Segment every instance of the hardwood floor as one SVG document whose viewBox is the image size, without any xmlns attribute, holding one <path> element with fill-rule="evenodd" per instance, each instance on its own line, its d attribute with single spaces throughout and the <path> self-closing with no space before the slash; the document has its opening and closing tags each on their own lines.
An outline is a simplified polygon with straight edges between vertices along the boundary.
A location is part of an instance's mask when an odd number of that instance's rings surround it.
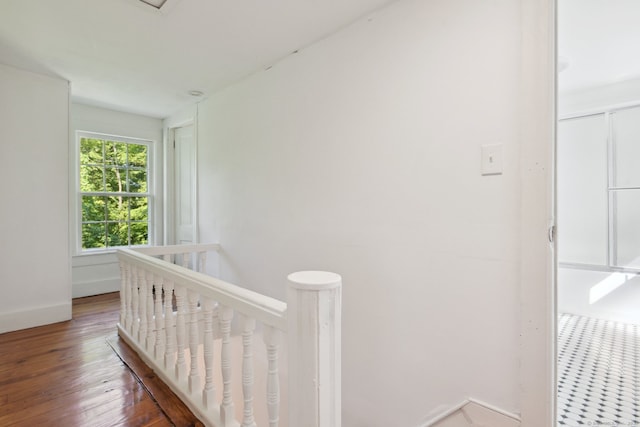
<svg viewBox="0 0 640 427">
<path fill-rule="evenodd" d="M 0 426 L 89 426 L 93 427 L 132 426 L 203 426 L 192 414 L 117 335 L 116 329 L 119 313 L 119 295 L 115 293 L 73 300 L 73 320 L 26 330 L 0 334 Z"/>
</svg>

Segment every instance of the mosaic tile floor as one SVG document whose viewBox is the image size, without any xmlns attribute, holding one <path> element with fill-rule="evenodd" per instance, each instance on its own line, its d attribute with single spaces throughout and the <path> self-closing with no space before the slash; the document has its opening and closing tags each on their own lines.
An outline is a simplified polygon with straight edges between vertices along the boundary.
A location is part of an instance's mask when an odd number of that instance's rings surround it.
<svg viewBox="0 0 640 427">
<path fill-rule="evenodd" d="M 640 427 L 640 326 L 560 313 L 558 327 L 558 427 L 598 426 L 603 427 Z"/>
</svg>

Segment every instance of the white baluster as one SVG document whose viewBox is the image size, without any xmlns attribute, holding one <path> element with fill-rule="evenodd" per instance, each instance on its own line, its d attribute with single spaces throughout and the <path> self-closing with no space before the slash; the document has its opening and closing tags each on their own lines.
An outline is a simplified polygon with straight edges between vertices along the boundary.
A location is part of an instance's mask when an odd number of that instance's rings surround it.
<svg viewBox="0 0 640 427">
<path fill-rule="evenodd" d="M 341 279 L 339 275 L 326 272 L 308 271 L 295 273 L 288 276 L 289 286 L 287 299 L 289 384 L 288 399 L 289 416 L 288 424 L 293 427 L 301 426 L 310 427 L 340 427 L 341 423 L 341 301 Z"/>
<path fill-rule="evenodd" d="M 125 325 L 124 323 L 125 330 L 131 333 L 132 329 L 133 318 L 132 297 L 133 291 L 132 266 L 126 263 L 125 264 L 126 277 L 125 296 L 126 311 L 125 320 Z"/>
<path fill-rule="evenodd" d="M 206 269 L 207 253 L 205 252 L 200 252 L 199 255 L 199 272 L 207 274 L 206 273 Z"/>
<path fill-rule="evenodd" d="M 255 319 L 251 318 L 245 317 L 242 335 L 243 351 L 242 378 L 243 393 L 244 401 L 242 427 L 256 427 L 253 410 L 253 390 L 254 378 L 253 359 L 252 338 L 255 327 Z"/>
<path fill-rule="evenodd" d="M 155 333 L 154 328 L 155 324 L 154 313 L 154 306 L 153 295 L 155 287 L 153 282 L 154 277 L 153 273 L 147 271 L 146 278 L 146 288 L 147 296 L 146 301 L 147 331 L 145 339 L 145 350 L 150 354 L 154 347 L 155 343 Z"/>
<path fill-rule="evenodd" d="M 278 353 L 281 336 L 281 331 L 272 327 L 265 327 L 263 338 L 266 346 L 268 363 L 267 380 L 267 406 L 269 423 L 269 427 L 278 427 L 279 422 L 280 404 L 280 384 L 279 380 Z"/>
<path fill-rule="evenodd" d="M 165 291 L 164 302 L 165 329 L 166 333 L 164 364 L 165 369 L 168 370 L 174 367 L 176 362 L 176 338 L 174 317 L 173 310 L 173 295 L 174 285 L 172 281 L 167 281 L 164 286 Z"/>
<path fill-rule="evenodd" d="M 176 333 L 177 341 L 177 358 L 175 374 L 178 381 L 186 379 L 187 370 L 184 352 L 185 352 L 186 335 L 185 318 L 186 307 L 185 300 L 186 289 L 181 286 L 175 286 L 175 292 L 177 308 Z"/>
<path fill-rule="evenodd" d="M 185 268 L 189 268 L 189 262 L 190 254 L 186 253 L 183 253 L 182 256 L 182 266 Z"/>
<path fill-rule="evenodd" d="M 140 268 L 138 269 L 139 285 L 139 329 L 138 334 L 135 338 L 144 348 L 147 331 L 147 289 L 147 284 L 146 273 L 147 272 Z"/>
<path fill-rule="evenodd" d="M 198 292 L 190 291 L 188 292 L 189 314 L 189 344 L 191 361 L 190 365 L 189 380 L 189 391 L 192 393 L 201 392 L 201 382 L 198 364 L 198 312 L 197 308 L 199 296 Z"/>
<path fill-rule="evenodd" d="M 205 374 L 205 383 L 203 393 L 203 403 L 206 409 L 210 409 L 214 407 L 215 401 L 215 390 L 213 373 L 214 369 L 214 354 L 213 343 L 214 339 L 213 332 L 213 317 L 214 301 L 208 298 L 204 298 L 203 301 L 204 325 L 204 352 Z"/>
<path fill-rule="evenodd" d="M 164 324 L 165 320 L 163 314 L 163 302 L 162 300 L 164 291 L 163 278 L 162 276 L 158 275 L 155 280 L 155 307 L 154 311 L 156 332 L 154 354 L 155 360 L 160 360 L 163 358 L 165 349 L 165 331 Z"/>
<path fill-rule="evenodd" d="M 120 313 L 119 322 L 122 327 L 125 327 L 126 312 L 127 308 L 126 303 L 126 298 L 128 283 L 127 270 L 127 266 L 125 262 L 121 261 L 119 262 L 120 268 L 121 277 L 120 296 Z"/>
<path fill-rule="evenodd" d="M 131 317 L 131 326 L 130 333 L 133 339 L 137 339 L 140 325 L 139 322 L 139 282 L 138 267 L 134 266 L 132 268 L 132 304 L 131 308 L 132 312 Z"/>
<path fill-rule="evenodd" d="M 220 411 L 222 427 L 231 427 L 234 423 L 234 406 L 232 398 L 231 383 L 231 359 L 230 336 L 231 322 L 233 315 L 233 310 L 228 307 L 220 307 L 219 315 L 220 317 L 220 328 L 222 337 L 221 360 L 221 370 L 223 382 L 223 398 L 220 407 Z"/>
</svg>

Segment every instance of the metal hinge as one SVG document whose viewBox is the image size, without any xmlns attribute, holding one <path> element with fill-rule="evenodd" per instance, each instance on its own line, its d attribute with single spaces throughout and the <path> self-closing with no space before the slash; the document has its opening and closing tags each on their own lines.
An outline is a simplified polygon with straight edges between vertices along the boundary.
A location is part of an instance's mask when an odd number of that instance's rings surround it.
<svg viewBox="0 0 640 427">
<path fill-rule="evenodd" d="M 548 230 L 548 238 L 550 243 L 554 243 L 556 236 L 556 225 L 551 225 Z"/>
</svg>

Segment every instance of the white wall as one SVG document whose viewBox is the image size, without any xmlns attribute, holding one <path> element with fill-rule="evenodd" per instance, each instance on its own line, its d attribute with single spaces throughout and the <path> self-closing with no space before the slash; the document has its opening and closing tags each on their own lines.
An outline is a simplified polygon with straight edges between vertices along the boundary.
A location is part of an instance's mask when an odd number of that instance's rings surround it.
<svg viewBox="0 0 640 427">
<path fill-rule="evenodd" d="M 69 141 L 69 158 L 78 163 L 76 132 L 81 131 L 95 132 L 110 135 L 144 139 L 154 141 L 152 159 L 154 172 L 151 176 L 155 193 L 155 209 L 151 209 L 150 214 L 152 218 L 151 225 L 154 231 L 156 243 L 163 243 L 163 208 L 164 203 L 163 186 L 163 154 L 162 121 L 163 120 L 74 103 L 71 106 L 71 129 Z M 120 274 L 115 252 L 111 251 L 98 254 L 81 254 L 79 238 L 80 211 L 77 196 L 78 167 L 69 168 L 69 192 L 75 196 L 70 199 L 72 247 L 73 255 L 72 262 L 73 298 L 116 291 L 120 290 Z"/>
<path fill-rule="evenodd" d="M 558 312 L 567 313 L 640 325 L 640 311 L 638 307 L 640 300 L 640 276 L 627 273 L 595 271 L 569 268 L 559 268 L 558 273 Z"/>
<path fill-rule="evenodd" d="M 2 295 L 0 299 L 0 333 L 66 320 L 71 317 L 71 290 L 68 221 L 68 161 L 67 154 L 69 103 L 69 84 L 63 80 L 20 70 L 0 64 L 0 157 L 2 161 L 0 180 L 3 184 L 0 214 L 0 287 Z"/>
<path fill-rule="evenodd" d="M 198 114 L 200 241 L 220 241 L 225 251 L 221 267 L 223 278 L 283 299 L 286 274 L 301 269 L 321 269 L 339 272 L 344 278 L 343 355 L 343 425 L 350 427 L 416 426 L 467 397 L 474 397 L 511 412 L 518 412 L 520 179 L 518 138 L 520 13 L 518 1 L 412 0 L 398 2 L 200 103 Z M 480 176 L 480 145 L 504 144 L 504 174 L 496 176 Z"/>
</svg>

